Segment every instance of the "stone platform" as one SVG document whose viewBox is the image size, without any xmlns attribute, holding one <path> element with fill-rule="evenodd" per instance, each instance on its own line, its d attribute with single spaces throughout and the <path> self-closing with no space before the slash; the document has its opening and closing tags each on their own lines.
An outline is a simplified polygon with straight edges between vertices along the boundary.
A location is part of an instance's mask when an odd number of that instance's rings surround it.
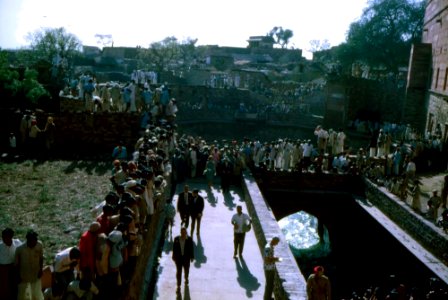
<svg viewBox="0 0 448 300">
<path fill-rule="evenodd" d="M 166 235 L 159 266 L 157 284 L 153 295 L 147 299 L 212 299 L 217 300 L 262 299 L 265 285 L 262 256 L 253 230 L 246 234 L 243 257 L 233 258 L 233 227 L 229 221 L 236 212 L 236 205 L 242 205 L 243 212 L 247 213 L 247 207 L 241 190 L 232 187 L 229 193 L 223 194 L 221 190 L 215 187 L 208 191 L 205 182 L 192 180 L 187 182 L 191 190 L 198 188 L 202 197 L 204 197 L 205 206 L 201 226 L 201 235 L 192 234 L 195 245 L 195 259 L 190 268 L 189 285 L 185 285 L 183 278 L 180 293 L 176 293 L 176 268 L 171 258 L 173 240 L 180 232 L 180 216 L 176 214 L 175 225 L 171 234 Z M 173 202 L 176 206 L 177 194 L 183 190 L 183 185 L 178 185 Z"/>
</svg>

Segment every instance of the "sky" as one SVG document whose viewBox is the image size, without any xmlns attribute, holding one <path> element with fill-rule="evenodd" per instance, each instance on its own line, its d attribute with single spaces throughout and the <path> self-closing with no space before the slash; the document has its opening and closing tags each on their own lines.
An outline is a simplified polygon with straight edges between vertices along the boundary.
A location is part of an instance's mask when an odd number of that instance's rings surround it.
<svg viewBox="0 0 448 300">
<path fill-rule="evenodd" d="M 349 25 L 359 19 L 369 0 L 228 0 L 224 1 L 202 0 L 70 0 L 0 0 L 0 49 L 15 49 L 29 45 L 26 39 L 27 34 L 43 28 L 54 28 L 63 27 L 69 32 L 77 36 L 84 46 L 102 46 L 94 35 L 111 35 L 115 46 L 124 46 L 131 47 L 140 46 L 146 48 L 153 42 L 161 41 L 165 38 L 174 36 L 180 41 L 190 39 L 198 39 L 197 45 L 212 45 L 242 47 L 247 47 L 247 41 L 250 36 L 264 36 L 275 26 L 293 30 L 293 36 L 287 46 L 304 50 L 304 56 L 309 56 L 310 40 L 328 40 L 331 46 L 336 46 L 345 41 Z"/>
</svg>

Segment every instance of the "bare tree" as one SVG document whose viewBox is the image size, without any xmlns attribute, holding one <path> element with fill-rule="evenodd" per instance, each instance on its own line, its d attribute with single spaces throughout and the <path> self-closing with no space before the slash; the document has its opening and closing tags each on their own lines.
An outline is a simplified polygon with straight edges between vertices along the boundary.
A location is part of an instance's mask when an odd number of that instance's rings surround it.
<svg viewBox="0 0 448 300">
<path fill-rule="evenodd" d="M 322 40 L 312 40 L 308 43 L 310 43 L 310 48 L 307 50 L 313 53 L 319 51 L 327 50 L 330 49 L 331 45 L 328 40 L 329 39 L 326 39 Z"/>
<path fill-rule="evenodd" d="M 95 34 L 95 38 L 97 39 L 97 43 L 99 46 L 100 44 L 102 48 L 104 47 L 113 46 L 113 38 L 111 34 Z"/>
</svg>

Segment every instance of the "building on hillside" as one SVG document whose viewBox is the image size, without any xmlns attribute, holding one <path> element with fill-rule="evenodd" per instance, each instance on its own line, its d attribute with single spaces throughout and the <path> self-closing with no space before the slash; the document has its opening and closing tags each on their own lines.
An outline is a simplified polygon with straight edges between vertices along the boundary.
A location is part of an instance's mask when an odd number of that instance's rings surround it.
<svg viewBox="0 0 448 300">
<path fill-rule="evenodd" d="M 167 65 L 165 70 L 160 75 L 164 80 L 173 83 L 207 85 L 217 87 L 229 87 L 263 89 L 268 86 L 266 74 L 270 72 L 274 74 L 281 73 L 286 80 L 290 80 L 293 75 L 297 77 L 297 72 L 304 73 L 305 60 L 302 56 L 302 49 L 274 48 L 275 40 L 270 36 L 250 36 L 248 47 L 222 47 L 215 45 L 197 46 L 197 59 L 187 68 L 183 70 L 181 65 Z M 119 72 L 128 75 L 134 70 L 140 68 L 139 47 L 105 47 L 101 49 L 95 46 L 83 46 L 83 58 L 77 58 L 76 73 L 89 71 L 95 73 L 97 77 L 107 81 L 111 74 Z M 295 74 L 288 75 L 293 69 Z"/>
<path fill-rule="evenodd" d="M 93 46 L 87 46 L 83 45 L 82 48 L 82 53 L 87 57 L 91 57 L 100 56 L 101 54 L 101 49 L 99 47 Z"/>
<path fill-rule="evenodd" d="M 248 48 L 263 48 L 272 49 L 274 45 L 275 41 L 274 40 L 271 36 L 250 36 L 248 40 L 246 41 L 249 43 Z"/>
<path fill-rule="evenodd" d="M 407 85 L 406 105 L 403 111 L 404 119 L 417 128 L 423 130 L 431 135 L 437 134 L 441 135 L 445 144 L 448 143 L 448 0 L 428 0 L 425 12 L 424 23 L 424 27 L 422 37 L 422 43 L 413 45 L 410 61 Z"/>
</svg>

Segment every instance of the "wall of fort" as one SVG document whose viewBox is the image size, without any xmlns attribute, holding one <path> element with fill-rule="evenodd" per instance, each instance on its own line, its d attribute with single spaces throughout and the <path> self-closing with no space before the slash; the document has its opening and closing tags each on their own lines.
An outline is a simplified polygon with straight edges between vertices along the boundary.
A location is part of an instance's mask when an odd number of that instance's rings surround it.
<svg viewBox="0 0 448 300">
<path fill-rule="evenodd" d="M 68 155 L 71 157 L 81 157 L 85 156 L 89 157 L 100 154 L 108 153 L 112 154 L 113 149 L 119 141 L 123 141 L 124 145 L 128 147 L 128 151 L 132 150 L 136 141 L 140 136 L 140 117 L 138 114 L 124 113 L 97 113 L 93 114 L 80 111 L 75 111 L 71 112 L 62 112 L 58 114 L 52 114 L 56 126 L 54 135 L 55 139 L 54 150 L 63 156 Z M 20 134 L 19 129 L 21 120 L 23 116 L 21 113 L 15 113 L 8 110 L 0 110 L 0 121 L 1 127 L 0 132 L 2 136 L 7 137 L 11 132 L 15 134 L 20 148 Z M 37 126 L 43 130 L 45 127 L 46 121 L 49 114 L 41 111 L 36 111 Z M 42 150 L 44 149 L 43 139 L 45 134 L 40 135 Z M 5 138 L 1 146 L 5 149 L 7 140 Z"/>
<path fill-rule="evenodd" d="M 325 123 L 329 125 L 334 124 L 344 127 L 351 120 L 356 120 L 387 121 L 400 123 L 402 120 L 402 112 L 405 94 L 405 88 L 395 80 L 391 79 L 390 80 L 382 79 L 381 81 L 350 77 L 346 79 L 331 80 L 326 83 L 326 100 Z"/>
<path fill-rule="evenodd" d="M 448 126 L 445 129 L 445 123 L 447 123 L 446 113 L 448 110 L 448 0 L 429 0 L 425 12 L 422 42 L 431 45 L 431 62 L 430 69 L 426 71 L 429 73 L 430 81 L 427 87 L 427 93 L 426 98 L 428 105 L 426 131 L 434 133 L 436 124 L 441 124 L 442 130 L 442 135 L 446 138 Z"/>
<path fill-rule="evenodd" d="M 428 112 L 428 116 L 427 129 L 430 133 L 434 134 L 438 125 L 442 131 L 442 136 L 444 141 L 448 142 L 447 135 L 448 137 L 448 97 L 444 97 L 440 95 L 434 94 L 430 94 L 429 97 Z"/>
</svg>

